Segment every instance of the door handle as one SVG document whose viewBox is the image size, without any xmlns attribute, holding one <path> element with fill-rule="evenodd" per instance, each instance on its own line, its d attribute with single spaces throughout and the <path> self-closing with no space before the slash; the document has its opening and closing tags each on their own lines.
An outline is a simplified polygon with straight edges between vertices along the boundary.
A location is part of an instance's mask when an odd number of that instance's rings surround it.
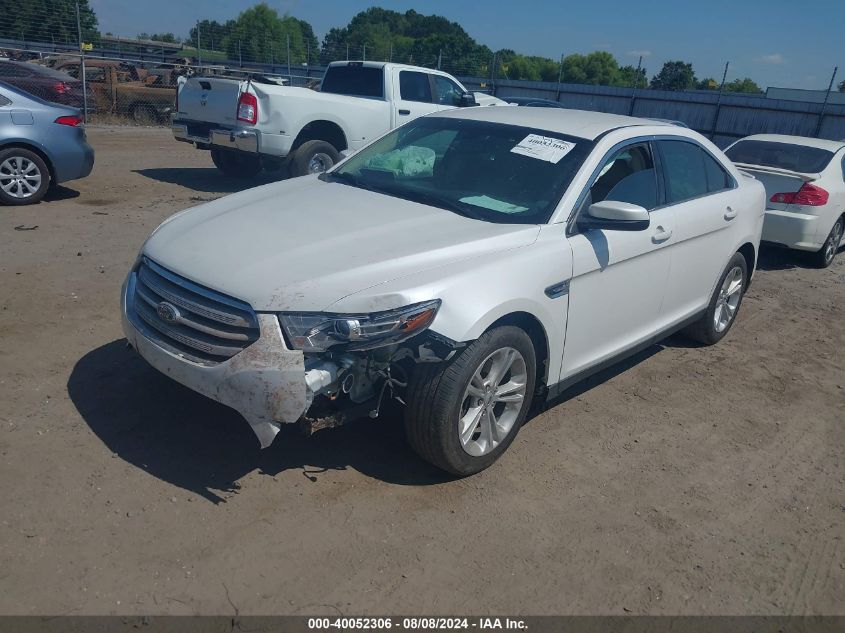
<svg viewBox="0 0 845 633">
<path fill-rule="evenodd" d="M 410 110 L 406 109 L 399 109 L 398 112 L 399 115 L 410 115 Z"/>
<path fill-rule="evenodd" d="M 657 231 L 652 237 L 652 242 L 656 244 L 664 242 L 669 239 L 672 235 L 671 229 L 665 229 L 661 226 L 657 226 Z"/>
<path fill-rule="evenodd" d="M 733 210 L 730 206 L 725 209 L 724 218 L 726 220 L 730 220 L 734 219 L 737 215 L 737 211 Z"/>
</svg>

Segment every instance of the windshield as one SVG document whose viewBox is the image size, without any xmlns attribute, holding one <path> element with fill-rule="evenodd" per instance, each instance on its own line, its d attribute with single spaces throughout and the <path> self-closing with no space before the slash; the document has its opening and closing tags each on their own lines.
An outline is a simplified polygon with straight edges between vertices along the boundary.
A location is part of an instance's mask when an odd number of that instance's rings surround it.
<svg viewBox="0 0 845 633">
<path fill-rule="evenodd" d="M 592 141 L 537 129 L 480 121 L 440 117 L 423 117 L 410 122 L 354 155 L 340 167 L 326 175 L 325 179 L 443 208 L 476 219 L 499 223 L 535 224 L 547 222 L 562 195 L 593 146 Z"/>
<path fill-rule="evenodd" d="M 754 165 L 765 166 L 803 173 L 817 173 L 823 171 L 833 157 L 833 153 L 824 149 L 788 143 L 750 140 L 739 142 L 726 150 L 726 154 L 733 162 Z"/>
</svg>

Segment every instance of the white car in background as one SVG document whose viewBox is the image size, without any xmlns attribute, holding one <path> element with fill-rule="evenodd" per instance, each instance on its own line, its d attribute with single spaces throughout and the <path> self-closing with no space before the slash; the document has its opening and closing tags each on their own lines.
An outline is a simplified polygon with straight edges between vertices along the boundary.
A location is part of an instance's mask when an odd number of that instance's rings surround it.
<svg viewBox="0 0 845 633">
<path fill-rule="evenodd" d="M 845 225 L 845 142 L 796 136 L 767 134 L 749 136 L 738 141 L 726 149 L 726 154 L 741 169 L 752 174 L 764 184 L 768 201 L 762 237 L 764 241 L 811 253 L 814 263 L 821 268 L 830 266 L 842 242 Z"/>
<path fill-rule="evenodd" d="M 707 345 L 721 340 L 732 326 L 755 265 L 765 205 L 763 185 L 738 170 L 719 149 L 696 132 L 670 124 L 601 113 L 541 108 L 475 107 L 443 112 L 413 120 L 352 155 L 327 173 L 265 185 L 200 205 L 166 220 L 144 244 L 122 290 L 123 325 L 128 341 L 153 367 L 193 389 L 239 410 L 264 446 L 271 444 L 282 423 L 302 422 L 312 431 L 363 416 L 376 417 L 384 400 L 393 396 L 405 404 L 407 439 L 422 457 L 450 473 L 465 475 L 485 469 L 507 449 L 526 417 L 534 397 L 551 398 L 589 375 L 680 329 Z"/>
</svg>

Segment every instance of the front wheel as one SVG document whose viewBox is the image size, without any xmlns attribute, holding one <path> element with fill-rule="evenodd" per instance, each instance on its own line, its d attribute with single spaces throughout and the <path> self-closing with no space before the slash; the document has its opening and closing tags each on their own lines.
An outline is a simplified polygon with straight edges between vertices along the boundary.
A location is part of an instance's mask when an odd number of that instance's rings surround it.
<svg viewBox="0 0 845 633">
<path fill-rule="evenodd" d="M 843 236 L 843 226 L 845 222 L 841 216 L 833 226 L 824 244 L 820 250 L 813 254 L 814 265 L 819 268 L 827 268 L 832 264 L 837 253 Z"/>
<path fill-rule="evenodd" d="M 213 162 L 218 169 L 226 175 L 237 178 L 247 178 L 256 176 L 261 172 L 262 166 L 259 157 L 235 151 L 222 150 L 217 148 L 211 148 L 211 157 Z"/>
<path fill-rule="evenodd" d="M 720 278 L 710 302 L 702 318 L 685 329 L 684 333 L 690 338 L 706 345 L 712 345 L 721 340 L 728 332 L 732 326 L 742 301 L 748 278 L 748 269 L 745 257 L 737 251 L 732 257 Z"/>
<path fill-rule="evenodd" d="M 526 418 L 534 391 L 536 372 L 536 356 L 532 341 L 524 330 L 511 326 L 503 326 L 487 332 L 461 352 L 453 362 L 418 366 L 409 383 L 405 416 L 405 429 L 410 444 L 421 457 L 441 469 L 453 474 L 464 476 L 476 473 L 488 467 L 500 457 L 509 446 Z"/>
</svg>

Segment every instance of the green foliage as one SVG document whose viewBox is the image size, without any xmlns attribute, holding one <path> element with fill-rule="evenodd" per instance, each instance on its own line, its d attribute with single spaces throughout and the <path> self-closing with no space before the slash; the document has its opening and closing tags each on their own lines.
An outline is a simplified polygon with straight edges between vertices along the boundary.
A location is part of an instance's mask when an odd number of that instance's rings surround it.
<svg viewBox="0 0 845 633">
<path fill-rule="evenodd" d="M 697 81 L 695 87 L 699 90 L 716 90 L 719 88 L 719 84 L 715 78 L 709 77 Z"/>
<path fill-rule="evenodd" d="M 26 0 L 22 2 L 15 0 L 0 0 L 0 37 L 50 43 L 79 44 L 76 14 L 76 0 Z M 80 22 L 83 42 L 98 43 L 99 38 L 97 18 L 87 0 L 79 0 Z"/>
<path fill-rule="evenodd" d="M 374 7 L 357 14 L 346 27 L 331 29 L 324 37 L 321 52 L 321 61 L 325 63 L 346 58 L 347 46 L 350 58 L 361 59 L 366 48 L 366 59 L 389 60 L 432 67 L 436 66 L 442 55 L 442 67 L 458 74 L 486 74 L 493 53 L 488 47 L 477 44 L 460 25 L 441 16 L 426 16 L 411 10 L 404 13 Z"/>
<path fill-rule="evenodd" d="M 645 67 L 638 68 L 632 65 L 627 65 L 618 69 L 616 79 L 612 85 L 623 87 L 628 87 L 645 88 L 648 86 L 647 71 Z"/>
<path fill-rule="evenodd" d="M 696 81 L 694 72 L 691 64 L 680 61 L 668 61 L 663 66 L 659 73 L 652 78 L 650 87 L 654 89 L 669 90 L 676 91 L 693 89 L 696 85 Z"/>
<path fill-rule="evenodd" d="M 189 36 L 185 43 L 196 47 L 198 35 L 200 39 L 200 46 L 205 49 L 216 50 L 221 50 L 223 46 L 223 41 L 226 35 L 234 28 L 235 20 L 228 20 L 224 25 L 214 20 L 202 20 L 190 30 Z"/>
<path fill-rule="evenodd" d="M 739 79 L 726 83 L 724 87 L 725 92 L 756 94 L 762 94 L 763 90 L 752 80 L 746 77 L 746 78 Z"/>
<path fill-rule="evenodd" d="M 246 62 L 257 62 L 283 64 L 287 62 L 288 42 L 290 53 L 290 62 L 297 65 L 306 63 L 310 47 L 312 58 L 316 55 L 317 41 L 309 24 L 303 21 L 286 15 L 282 17 L 273 9 L 265 3 L 260 3 L 242 12 L 237 19 L 227 24 L 223 38 L 222 47 L 230 59 Z M 206 36 L 201 33 L 204 42 Z"/>
<path fill-rule="evenodd" d="M 178 43 L 179 41 L 173 33 L 168 32 L 160 34 L 156 33 L 153 34 L 141 33 L 137 35 L 137 39 L 142 40 L 146 40 L 162 42 L 167 43 Z"/>
</svg>

